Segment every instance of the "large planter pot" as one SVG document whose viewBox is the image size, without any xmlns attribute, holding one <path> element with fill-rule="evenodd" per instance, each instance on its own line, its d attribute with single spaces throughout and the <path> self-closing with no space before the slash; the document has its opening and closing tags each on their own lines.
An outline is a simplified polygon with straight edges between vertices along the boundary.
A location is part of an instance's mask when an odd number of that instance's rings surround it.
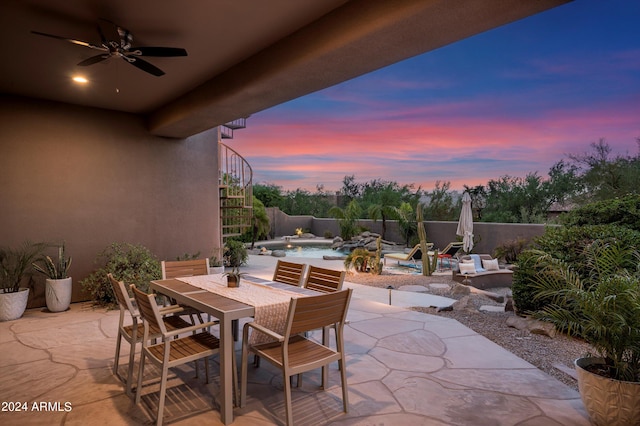
<svg viewBox="0 0 640 426">
<path fill-rule="evenodd" d="M 223 266 L 211 266 L 209 270 L 210 274 L 223 274 L 225 270 L 225 267 Z"/>
<path fill-rule="evenodd" d="M 579 389 L 583 403 L 592 422 L 599 426 L 617 426 L 640 425 L 640 382 L 628 382 L 611 379 L 590 372 L 585 369 L 590 365 L 604 363 L 601 358 L 580 358 L 575 361 Z"/>
<path fill-rule="evenodd" d="M 48 310 L 52 312 L 61 312 L 68 309 L 71 301 L 72 289 L 72 277 L 61 279 L 46 279 L 45 284 L 45 297 Z"/>
<path fill-rule="evenodd" d="M 11 321 L 20 318 L 24 313 L 28 302 L 29 288 L 21 289 L 17 292 L 9 292 L 5 293 L 4 289 L 0 290 L 0 321 Z"/>
</svg>

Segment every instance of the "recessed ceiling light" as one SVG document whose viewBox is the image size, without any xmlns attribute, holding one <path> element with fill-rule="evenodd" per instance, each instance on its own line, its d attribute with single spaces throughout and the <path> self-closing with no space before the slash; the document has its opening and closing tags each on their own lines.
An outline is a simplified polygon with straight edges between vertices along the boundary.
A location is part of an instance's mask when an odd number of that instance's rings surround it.
<svg viewBox="0 0 640 426">
<path fill-rule="evenodd" d="M 88 81 L 85 77 L 79 76 L 74 76 L 72 79 L 73 81 L 77 83 L 84 84 L 88 83 Z"/>
</svg>

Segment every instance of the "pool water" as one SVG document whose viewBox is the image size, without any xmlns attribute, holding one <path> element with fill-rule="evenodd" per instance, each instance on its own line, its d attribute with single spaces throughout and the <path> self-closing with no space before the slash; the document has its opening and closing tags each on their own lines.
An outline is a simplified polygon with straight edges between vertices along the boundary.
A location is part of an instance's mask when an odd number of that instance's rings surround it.
<svg viewBox="0 0 640 426">
<path fill-rule="evenodd" d="M 337 250 L 331 249 L 329 244 L 305 245 L 299 245 L 291 243 L 292 244 L 270 245 L 264 245 L 269 250 L 284 250 L 287 257 L 296 257 L 319 258 L 321 259 L 325 256 L 345 256 L 347 253 Z"/>
</svg>

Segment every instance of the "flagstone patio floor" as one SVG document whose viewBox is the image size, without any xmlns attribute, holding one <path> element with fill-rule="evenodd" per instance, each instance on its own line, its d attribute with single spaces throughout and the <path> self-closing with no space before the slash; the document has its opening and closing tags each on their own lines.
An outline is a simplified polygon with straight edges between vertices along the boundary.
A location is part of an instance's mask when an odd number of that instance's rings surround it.
<svg viewBox="0 0 640 426">
<path fill-rule="evenodd" d="M 346 283 L 354 292 L 345 329 L 350 410 L 343 414 L 337 364 L 331 366 L 327 391 L 319 389 L 320 372 L 306 373 L 301 388 L 293 387 L 293 417 L 296 425 L 517 425 L 522 426 L 591 425 L 578 393 L 540 370 L 454 320 L 407 310 L 405 306 L 448 303 L 419 293 L 394 292 L 390 306 L 388 290 Z M 67 312 L 51 313 L 42 308 L 28 310 L 20 320 L 0 323 L 0 423 L 4 425 L 144 425 L 153 422 L 157 405 L 157 386 L 144 387 L 141 406 L 136 406 L 124 392 L 123 384 L 112 372 L 118 324 L 118 311 L 92 307 L 91 303 L 74 303 Z M 165 424 L 186 425 L 221 425 L 216 398 L 219 389 L 217 358 L 212 358 L 209 384 L 205 383 L 202 367 L 198 379 L 191 365 L 173 370 L 168 390 Z M 248 404 L 243 408 L 234 408 L 234 426 L 284 424 L 284 403 L 282 378 L 266 361 L 259 368 L 249 367 Z M 270 279 L 276 259 L 264 256 L 252 256 L 246 272 Z M 120 364 L 120 374 L 126 374 L 128 346 L 124 341 Z M 158 371 L 148 368 L 145 381 L 154 381 Z"/>
</svg>

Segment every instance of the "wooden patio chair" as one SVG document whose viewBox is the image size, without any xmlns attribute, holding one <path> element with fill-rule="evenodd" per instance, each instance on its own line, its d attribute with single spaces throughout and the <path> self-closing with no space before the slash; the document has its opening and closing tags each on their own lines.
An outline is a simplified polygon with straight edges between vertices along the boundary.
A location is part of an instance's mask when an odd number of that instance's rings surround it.
<svg viewBox="0 0 640 426">
<path fill-rule="evenodd" d="M 284 283 L 299 287 L 302 286 L 304 278 L 304 273 L 306 268 L 306 264 L 303 264 L 285 261 L 278 259 L 272 280 L 278 282 Z"/>
<path fill-rule="evenodd" d="M 140 404 L 145 363 L 148 360 L 157 366 L 161 372 L 161 377 L 156 425 L 162 425 L 167 383 L 168 372 L 170 368 L 199 360 L 204 358 L 207 381 L 209 376 L 207 358 L 219 353 L 220 341 L 206 330 L 212 323 L 192 325 L 179 329 L 169 330 L 162 320 L 159 307 L 156 303 L 154 295 L 145 293 L 132 286 L 132 290 L 144 324 L 144 333 L 138 377 L 135 403 Z M 150 343 L 150 337 L 156 328 L 160 331 L 161 343 Z M 180 337 L 178 335 L 192 332 L 196 333 Z"/>
<path fill-rule="evenodd" d="M 324 293 L 336 292 L 341 290 L 344 280 L 346 272 L 328 269 L 310 265 L 307 274 L 304 286 L 306 288 Z"/>
<path fill-rule="evenodd" d="M 289 308 L 284 334 L 282 335 L 253 322 L 246 323 L 243 330 L 241 385 L 240 407 L 245 405 L 247 393 L 247 363 L 249 351 L 260 356 L 282 371 L 285 396 L 285 405 L 287 425 L 293 425 L 291 397 L 291 377 L 318 368 L 323 368 L 322 387 L 326 388 L 325 369 L 328 364 L 338 361 L 341 378 L 343 406 L 344 412 L 348 412 L 348 396 L 343 331 L 352 289 L 313 296 L 292 298 Z M 305 331 L 335 326 L 335 350 L 328 345 L 320 343 L 305 337 Z M 249 328 L 255 332 L 262 332 L 274 338 L 275 342 L 250 345 L 249 340 Z"/>
<path fill-rule="evenodd" d="M 201 259 L 181 261 L 161 261 L 162 279 L 166 279 L 204 275 L 209 275 L 209 262 L 207 258 Z M 194 308 L 190 307 L 181 306 L 184 310 L 183 315 L 189 315 L 194 325 L 195 323 L 196 316 L 201 323 L 204 323 L 202 313 Z M 172 299 L 171 304 L 177 304 Z"/>
<path fill-rule="evenodd" d="M 144 332 L 144 328 L 138 311 L 133 304 L 134 300 L 127 292 L 124 282 L 118 281 L 109 273 L 108 277 L 113 289 L 120 310 L 118 332 L 115 355 L 113 371 L 116 376 L 125 383 L 125 391 L 128 396 L 132 397 L 133 373 L 136 344 L 142 342 Z M 159 311 L 164 315 L 162 319 L 165 325 L 168 330 L 174 330 L 191 325 L 178 316 L 182 309 L 176 306 L 172 306 Z M 122 377 L 118 371 L 122 338 L 130 344 L 129 355 L 129 362 L 127 370 L 127 377 Z M 149 339 L 157 339 L 161 335 L 159 329 L 155 328 L 150 331 Z M 125 318 L 128 313 L 132 320 L 132 324 L 125 326 Z"/>
</svg>

